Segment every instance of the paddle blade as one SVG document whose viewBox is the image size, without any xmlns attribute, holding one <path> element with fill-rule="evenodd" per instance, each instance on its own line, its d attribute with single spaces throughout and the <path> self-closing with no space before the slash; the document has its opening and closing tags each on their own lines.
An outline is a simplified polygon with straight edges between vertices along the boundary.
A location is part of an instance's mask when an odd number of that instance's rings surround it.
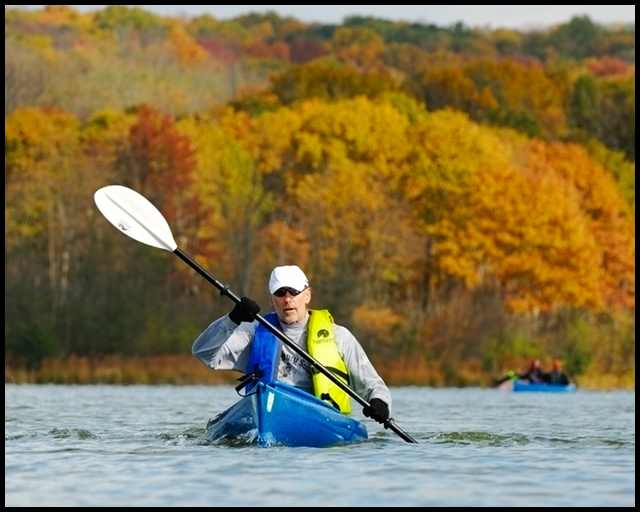
<svg viewBox="0 0 640 512">
<path fill-rule="evenodd" d="M 174 252 L 177 247 L 167 221 L 155 206 L 138 192 L 120 185 L 111 185 L 98 189 L 94 195 L 95 204 L 109 222 L 126 235 L 142 243 L 169 251 Z"/>
</svg>

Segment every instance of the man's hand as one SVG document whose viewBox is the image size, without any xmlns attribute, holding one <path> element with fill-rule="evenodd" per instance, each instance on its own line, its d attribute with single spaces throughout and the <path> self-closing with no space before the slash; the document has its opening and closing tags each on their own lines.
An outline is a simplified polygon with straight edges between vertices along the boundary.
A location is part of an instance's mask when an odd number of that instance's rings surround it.
<svg viewBox="0 0 640 512">
<path fill-rule="evenodd" d="M 229 318 L 235 323 L 239 325 L 242 322 L 253 322 L 260 310 L 260 306 L 253 300 L 247 297 L 242 297 L 229 314 Z"/>
<path fill-rule="evenodd" d="M 370 399 L 370 406 L 363 408 L 363 414 L 367 417 L 369 417 L 378 422 L 384 424 L 389 418 L 389 409 L 387 404 L 383 400 L 376 398 Z"/>
</svg>

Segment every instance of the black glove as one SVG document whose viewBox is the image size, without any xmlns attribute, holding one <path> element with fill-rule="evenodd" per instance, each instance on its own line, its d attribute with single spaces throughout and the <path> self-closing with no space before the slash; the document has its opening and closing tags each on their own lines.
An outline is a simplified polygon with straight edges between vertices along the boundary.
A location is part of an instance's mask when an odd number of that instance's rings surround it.
<svg viewBox="0 0 640 512">
<path fill-rule="evenodd" d="M 383 400 L 376 398 L 370 399 L 370 404 L 368 407 L 364 407 L 363 414 L 367 417 L 369 417 L 378 422 L 384 424 L 389 418 L 389 409 L 387 404 Z"/>
<path fill-rule="evenodd" d="M 229 314 L 229 318 L 235 323 L 239 325 L 242 322 L 253 322 L 260 310 L 260 306 L 254 301 L 247 297 L 242 297 L 231 312 Z"/>
</svg>

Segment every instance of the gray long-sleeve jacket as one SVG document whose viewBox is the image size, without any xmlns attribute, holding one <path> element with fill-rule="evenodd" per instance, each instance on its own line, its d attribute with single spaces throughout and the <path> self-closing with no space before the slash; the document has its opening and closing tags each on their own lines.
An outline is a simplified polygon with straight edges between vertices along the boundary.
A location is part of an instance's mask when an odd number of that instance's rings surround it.
<svg viewBox="0 0 640 512">
<path fill-rule="evenodd" d="M 251 345 L 258 322 L 236 324 L 226 315 L 211 323 L 198 337 L 192 345 L 192 353 L 212 369 L 245 371 Z M 338 350 L 345 363 L 350 375 L 350 387 L 363 399 L 369 401 L 373 398 L 378 398 L 387 403 L 391 412 L 392 399 L 390 391 L 375 369 L 358 341 L 348 329 L 337 324 L 333 324 Z M 313 393 L 310 363 L 283 343 L 280 363 L 278 369 L 278 380 Z M 307 329 L 309 313 L 303 321 L 293 325 L 282 324 L 282 332 L 306 352 Z"/>
</svg>

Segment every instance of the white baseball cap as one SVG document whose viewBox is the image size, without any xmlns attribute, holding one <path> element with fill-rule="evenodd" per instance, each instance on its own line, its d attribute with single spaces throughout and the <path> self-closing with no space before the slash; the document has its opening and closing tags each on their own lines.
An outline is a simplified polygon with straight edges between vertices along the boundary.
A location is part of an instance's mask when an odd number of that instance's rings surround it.
<svg viewBox="0 0 640 512">
<path fill-rule="evenodd" d="M 288 265 L 274 268 L 271 274 L 269 282 L 269 293 L 272 294 L 282 287 L 287 287 L 292 288 L 298 291 L 302 291 L 310 285 L 307 278 L 303 271 L 296 265 Z"/>
</svg>

